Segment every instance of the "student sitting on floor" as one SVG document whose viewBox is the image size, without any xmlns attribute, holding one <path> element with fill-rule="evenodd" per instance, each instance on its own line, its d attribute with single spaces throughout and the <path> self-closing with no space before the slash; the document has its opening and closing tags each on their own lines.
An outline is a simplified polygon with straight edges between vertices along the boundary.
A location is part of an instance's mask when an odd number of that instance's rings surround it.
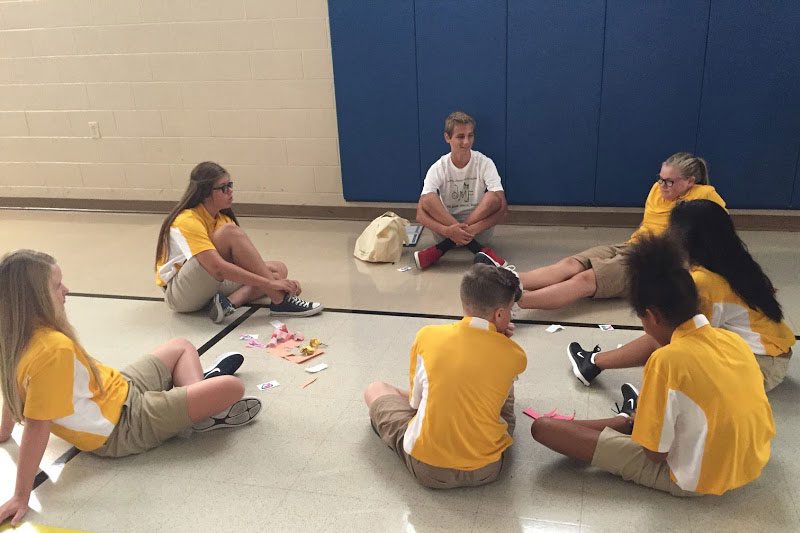
<svg viewBox="0 0 800 533">
<path fill-rule="evenodd" d="M 738 335 L 711 326 L 705 316 L 699 313 L 698 294 L 679 247 L 670 239 L 663 237 L 644 237 L 630 249 L 626 268 L 630 283 L 630 303 L 642 322 L 645 332 L 662 346 L 653 353 L 644 368 L 641 396 L 628 384 L 623 386 L 623 405 L 619 416 L 604 420 L 568 421 L 541 418 L 534 421 L 531 430 L 534 439 L 557 452 L 582 461 L 636 483 L 681 496 L 700 494 L 721 494 L 757 479 L 770 456 L 770 444 L 775 432 L 772 412 L 763 387 L 761 373 L 749 347 Z"/>
<path fill-rule="evenodd" d="M 117 457 L 143 452 L 190 428 L 201 431 L 245 425 L 258 414 L 262 405 L 257 398 L 243 397 L 244 387 L 239 379 L 231 375 L 242 362 L 241 353 L 224 358 L 204 376 L 196 349 L 185 339 L 172 339 L 121 372 L 100 363 L 86 353 L 67 319 L 64 306 L 68 290 L 63 284 L 61 271 L 53 258 L 43 253 L 23 250 L 6 255 L 0 262 L 0 380 L 2 384 L 3 410 L 0 426 L 0 443 L 10 438 L 15 421 L 24 424 L 17 469 L 16 488 L 13 497 L 0 507 L 0 524 L 9 516 L 16 525 L 27 512 L 32 485 L 51 432 L 78 448 L 105 457 Z"/>
<path fill-rule="evenodd" d="M 439 261 L 443 254 L 456 247 L 463 246 L 475 254 L 483 253 L 492 258 L 496 263 L 504 266 L 506 261 L 486 245 L 492 236 L 494 227 L 505 219 L 507 212 L 507 204 L 499 174 L 493 161 L 482 153 L 471 150 L 475 136 L 475 120 L 465 113 L 458 111 L 450 114 L 445 121 L 444 139 L 450 146 L 451 152 L 443 156 L 432 165 L 426 175 L 417 209 L 417 221 L 432 231 L 437 241 L 436 245 L 413 254 L 418 268 L 425 269 Z"/>
<path fill-rule="evenodd" d="M 301 288 L 299 282 L 288 279 L 287 265 L 277 261 L 264 261 L 258 251 L 240 226 L 231 208 L 233 200 L 233 182 L 225 169 L 214 162 L 202 162 L 192 170 L 186 192 L 161 226 L 156 251 L 156 283 L 165 290 L 165 302 L 174 310 L 180 312 L 194 312 L 206 307 L 213 322 L 218 323 L 240 306 L 267 295 L 272 302 L 269 306 L 271 314 L 278 316 L 311 316 L 323 310 L 322 304 L 299 299 Z"/>
<path fill-rule="evenodd" d="M 692 277 L 698 289 L 701 313 L 708 317 L 712 326 L 722 328 L 737 334 L 747 343 L 760 367 L 763 375 L 765 390 L 770 391 L 782 382 L 786 374 L 795 341 L 794 333 L 784 321 L 781 307 L 776 299 L 773 285 L 736 233 L 731 218 L 721 206 L 708 200 L 694 200 L 678 204 L 672 211 L 669 232 L 687 253 Z M 577 343 L 570 343 L 568 353 L 576 377 L 587 385 L 604 369 L 642 366 L 660 344 L 648 334 L 617 349 L 601 353 L 599 346 L 592 351 L 585 350 Z"/>
<path fill-rule="evenodd" d="M 518 280 L 510 270 L 475 264 L 461 282 L 461 299 L 465 317 L 455 324 L 428 326 L 419 331 L 411 348 L 410 371 L 410 392 L 382 382 L 371 383 L 364 395 L 373 427 L 382 440 L 398 455 L 420 484 L 432 488 L 450 488 L 485 484 L 497 479 L 502 466 L 503 453 L 511 444 L 515 424 L 513 382 L 526 369 L 526 355 L 522 348 L 509 338 L 512 334 L 511 308 L 519 292 Z"/>
<path fill-rule="evenodd" d="M 640 237 L 648 233 L 660 234 L 667 229 L 669 214 L 676 204 L 682 200 L 709 199 L 724 207 L 725 203 L 709 183 L 708 168 L 704 159 L 682 151 L 671 156 L 662 163 L 660 172 L 651 188 L 645 203 L 644 214 L 640 227 L 635 231 L 627 242 L 609 246 L 597 246 L 548 266 L 519 274 L 525 291 L 519 303 L 520 308 L 541 309 L 557 309 L 583 298 L 591 297 L 597 299 L 623 297 L 627 288 L 622 261 L 625 250 Z"/>
</svg>

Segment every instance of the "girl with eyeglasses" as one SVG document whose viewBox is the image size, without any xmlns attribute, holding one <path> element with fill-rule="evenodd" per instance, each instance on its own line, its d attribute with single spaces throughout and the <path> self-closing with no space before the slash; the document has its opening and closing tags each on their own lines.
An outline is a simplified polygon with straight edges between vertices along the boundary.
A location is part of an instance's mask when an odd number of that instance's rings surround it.
<svg viewBox="0 0 800 533">
<path fill-rule="evenodd" d="M 687 257 L 690 272 L 699 293 L 700 311 L 709 320 L 711 325 L 737 334 L 745 341 L 754 355 L 762 374 L 765 391 L 770 391 L 784 380 L 795 341 L 794 333 L 783 319 L 782 308 L 775 296 L 776 291 L 772 283 L 736 233 L 730 217 L 722 207 L 708 200 L 696 200 L 679 203 L 672 211 L 668 233 L 681 246 Z M 651 335 L 645 335 L 617 349 L 601 352 L 599 346 L 591 351 L 584 350 L 578 343 L 572 342 L 567 349 L 576 378 L 587 385 L 604 369 L 635 367 L 644 365 L 660 345 Z"/>
<path fill-rule="evenodd" d="M 557 309 L 583 298 L 589 297 L 597 299 L 622 297 L 626 292 L 627 282 L 622 261 L 623 253 L 644 234 L 658 235 L 666 231 L 670 213 L 677 203 L 685 200 L 708 199 L 724 207 L 726 203 L 709 183 L 708 168 L 706 160 L 689 153 L 681 152 L 673 155 L 662 163 L 660 173 L 645 202 L 644 215 L 641 225 L 626 242 L 609 246 L 597 246 L 553 264 L 519 274 L 524 293 L 519 303 L 520 308 L 539 309 Z"/>
<path fill-rule="evenodd" d="M 301 287 L 299 281 L 288 279 L 287 265 L 278 261 L 264 261 L 256 248 L 240 226 L 232 208 L 234 184 L 225 168 L 213 162 L 201 162 L 192 171 L 186 192 L 162 224 L 158 238 L 155 263 L 156 283 L 164 289 L 166 303 L 174 310 L 180 312 L 193 312 L 207 307 L 212 322 L 218 323 L 240 306 L 265 296 L 270 298 L 270 313 L 277 316 L 312 316 L 324 310 L 321 304 L 300 299 Z"/>
</svg>

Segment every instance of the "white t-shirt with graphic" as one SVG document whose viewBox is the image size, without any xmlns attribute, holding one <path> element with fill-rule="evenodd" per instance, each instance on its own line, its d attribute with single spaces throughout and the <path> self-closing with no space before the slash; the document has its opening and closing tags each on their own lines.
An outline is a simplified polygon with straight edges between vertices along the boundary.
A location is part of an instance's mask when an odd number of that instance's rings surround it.
<svg viewBox="0 0 800 533">
<path fill-rule="evenodd" d="M 494 192 L 503 190 L 500 177 L 496 167 L 492 160 L 480 152 L 472 150 L 469 162 L 462 170 L 458 168 L 453 164 L 450 153 L 443 156 L 432 165 L 426 174 L 421 195 L 432 193 L 438 193 L 444 205 L 453 216 L 468 214 L 474 210 L 482 198 L 486 190 Z"/>
</svg>

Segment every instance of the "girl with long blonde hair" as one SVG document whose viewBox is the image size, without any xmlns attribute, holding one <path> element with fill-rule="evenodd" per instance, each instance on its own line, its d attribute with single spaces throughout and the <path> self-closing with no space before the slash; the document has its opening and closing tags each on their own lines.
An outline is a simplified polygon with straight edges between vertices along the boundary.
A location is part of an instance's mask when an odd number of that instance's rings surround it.
<svg viewBox="0 0 800 533">
<path fill-rule="evenodd" d="M 51 432 L 84 451 L 107 457 L 118 457 L 145 451 L 189 428 L 204 431 L 247 424 L 258 414 L 262 405 L 257 398 L 243 397 L 244 387 L 241 381 L 223 370 L 230 356 L 220 360 L 217 370 L 204 377 L 197 351 L 186 339 L 174 339 L 154 349 L 151 353 L 120 372 L 97 361 L 86 353 L 66 317 L 65 302 L 68 291 L 63 282 L 61 269 L 50 255 L 30 250 L 20 250 L 4 256 L 0 262 L 0 381 L 3 397 L 3 410 L 0 425 L 0 443 L 9 440 L 16 421 L 23 425 L 14 495 L 0 507 L 0 524 L 9 516 L 16 525 L 27 512 L 32 485 Z"/>
<path fill-rule="evenodd" d="M 156 283 L 165 290 L 165 302 L 174 310 L 180 312 L 194 312 L 206 307 L 213 322 L 218 323 L 234 312 L 235 308 L 265 296 L 272 300 L 269 307 L 271 314 L 278 316 L 311 316 L 324 310 L 321 304 L 300 299 L 301 285 L 295 280 L 287 279 L 288 269 L 284 263 L 277 261 L 265 261 L 244 231 L 240 227 L 232 208 L 234 184 L 228 172 L 219 164 L 208 161 L 197 164 L 191 173 L 188 186 L 182 198 L 165 219 L 159 231 L 155 261 Z"/>
</svg>

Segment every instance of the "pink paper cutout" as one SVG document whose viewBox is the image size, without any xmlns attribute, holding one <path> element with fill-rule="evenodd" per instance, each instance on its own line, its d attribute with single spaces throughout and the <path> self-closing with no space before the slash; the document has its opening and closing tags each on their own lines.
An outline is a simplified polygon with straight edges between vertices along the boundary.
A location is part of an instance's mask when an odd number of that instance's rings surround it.
<svg viewBox="0 0 800 533">
<path fill-rule="evenodd" d="M 535 420 L 541 418 L 552 418 L 556 420 L 574 420 L 575 416 L 574 412 L 570 415 L 561 415 L 554 409 L 546 413 L 540 413 L 532 408 L 528 408 L 523 410 L 523 414 L 528 416 Z"/>
<path fill-rule="evenodd" d="M 539 418 L 541 418 L 542 415 L 538 412 L 532 408 L 526 408 L 528 409 L 523 410 L 523 414 L 524 414 L 530 417 L 535 420 Z"/>
</svg>

